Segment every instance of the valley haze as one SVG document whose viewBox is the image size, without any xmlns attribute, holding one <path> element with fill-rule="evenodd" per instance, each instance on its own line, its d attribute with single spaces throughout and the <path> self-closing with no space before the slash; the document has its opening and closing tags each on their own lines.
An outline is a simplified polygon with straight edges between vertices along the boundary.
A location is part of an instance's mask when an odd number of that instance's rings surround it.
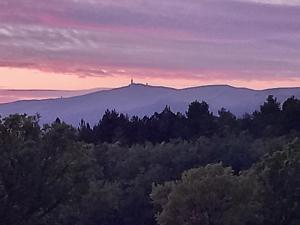
<svg viewBox="0 0 300 225">
<path fill-rule="evenodd" d="M 75 126 L 78 126 L 82 118 L 83 119 L 93 125 L 97 123 L 107 109 L 114 109 L 118 112 L 127 114 L 130 116 L 136 115 L 140 117 L 152 115 L 155 112 L 161 112 L 166 105 L 170 106 L 171 111 L 185 113 L 189 104 L 193 101 L 206 101 L 209 105 L 212 112 L 216 114 L 222 108 L 229 110 L 237 116 L 241 116 L 246 113 L 251 113 L 257 109 L 266 99 L 268 95 L 274 95 L 280 103 L 292 96 L 300 99 L 300 88 L 280 88 L 261 90 L 254 90 L 246 88 L 238 88 L 226 85 L 219 85 L 203 86 L 179 89 L 157 86 L 152 86 L 140 84 L 132 84 L 128 86 L 107 90 L 102 90 L 74 97 L 61 98 L 38 100 L 26 100 L 9 103 L 0 104 L 0 115 L 3 117 L 16 113 L 21 114 L 25 113 L 29 115 L 41 114 L 41 123 L 51 123 L 58 117 L 62 120 Z"/>
</svg>

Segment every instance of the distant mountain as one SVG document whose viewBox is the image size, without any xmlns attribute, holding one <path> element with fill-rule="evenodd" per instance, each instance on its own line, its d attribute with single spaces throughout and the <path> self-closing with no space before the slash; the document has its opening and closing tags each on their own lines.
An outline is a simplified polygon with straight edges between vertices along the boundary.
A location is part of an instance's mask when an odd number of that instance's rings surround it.
<svg viewBox="0 0 300 225">
<path fill-rule="evenodd" d="M 98 89 L 77 90 L 31 90 L 11 89 L 0 89 L 0 103 L 14 102 L 15 101 L 22 100 L 43 99 L 55 98 L 66 97 L 70 97 L 82 95 L 102 90 L 108 90 L 104 88 L 96 88 Z"/>
<path fill-rule="evenodd" d="M 99 121 L 106 109 L 115 109 L 119 112 L 125 113 L 129 115 L 137 115 L 139 116 L 150 115 L 157 111 L 159 112 L 168 104 L 173 111 L 185 113 L 189 103 L 195 100 L 208 102 L 212 111 L 215 113 L 223 107 L 229 110 L 239 117 L 245 113 L 250 113 L 257 109 L 266 99 L 268 95 L 274 95 L 281 102 L 292 96 L 300 98 L 300 88 L 281 88 L 262 90 L 254 90 L 243 88 L 237 88 L 225 85 L 220 85 L 204 86 L 182 89 L 178 89 L 138 84 L 133 84 L 128 86 L 109 90 L 98 91 L 93 93 L 75 97 L 40 100 L 21 101 L 10 103 L 0 104 L 0 115 L 4 116 L 15 113 L 23 113 L 32 114 L 39 113 L 42 117 L 41 122 L 45 123 L 54 121 L 58 117 L 66 122 L 77 126 L 82 119 L 93 124 Z"/>
</svg>

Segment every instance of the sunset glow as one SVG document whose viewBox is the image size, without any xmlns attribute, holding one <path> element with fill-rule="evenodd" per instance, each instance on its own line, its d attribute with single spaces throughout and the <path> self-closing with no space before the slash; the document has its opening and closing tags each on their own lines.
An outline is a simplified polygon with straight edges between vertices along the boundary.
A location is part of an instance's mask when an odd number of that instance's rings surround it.
<svg viewBox="0 0 300 225">
<path fill-rule="evenodd" d="M 131 78 L 140 83 L 181 88 L 193 86 L 222 84 L 259 89 L 282 87 L 300 87 L 300 23 L 300 2 L 296 0 L 290 1 L 262 0 L 205 0 L 200 2 L 175 0 L 157 1 L 130 0 L 125 2 L 102 0 L 85 1 L 61 0 L 42 1 L 34 0 L 25 1 L 13 0 L 0 1 L 0 87 L 8 89 L 35 89 L 78 90 L 102 87 L 111 88 L 128 85 Z"/>
<path fill-rule="evenodd" d="M 238 87 L 246 87 L 258 90 L 276 87 L 298 87 L 300 83 L 300 78 L 296 78 L 284 80 L 283 79 L 265 80 L 243 80 L 233 79 L 229 80 L 223 79 L 216 79 L 212 80 L 204 77 L 186 79 L 179 76 L 174 78 L 164 78 L 145 76 L 143 77 L 139 76 L 135 77 L 134 74 L 118 74 L 108 77 L 100 77 L 90 76 L 84 77 L 74 74 L 69 74 L 53 73 L 30 69 L 8 68 L 0 68 L 0 74 L 7 74 L 7 76 L 0 76 L 0 81 L 1 85 L 0 88 L 5 89 L 22 89 L 29 90 L 33 89 L 42 90 L 80 90 L 98 88 L 114 88 L 129 85 L 131 77 L 137 83 L 147 84 L 157 86 L 162 86 L 178 88 L 183 88 L 195 86 L 226 84 Z"/>
</svg>

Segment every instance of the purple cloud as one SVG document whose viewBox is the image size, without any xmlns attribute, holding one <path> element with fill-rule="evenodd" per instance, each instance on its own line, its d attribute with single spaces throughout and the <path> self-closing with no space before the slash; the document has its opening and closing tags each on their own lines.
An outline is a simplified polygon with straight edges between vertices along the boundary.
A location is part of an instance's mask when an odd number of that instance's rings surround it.
<svg viewBox="0 0 300 225">
<path fill-rule="evenodd" d="M 74 73 L 84 76 L 111 76 L 121 69 L 167 71 L 164 76 L 173 76 L 168 72 L 176 71 L 183 76 L 201 77 L 204 73 L 214 78 L 214 74 L 229 79 L 250 79 L 269 78 L 287 79 L 299 77 L 300 65 L 300 2 L 296 0 L 287 1 L 265 0 L 260 1 L 252 0 L 204 0 L 200 1 L 190 0 L 167 0 L 163 1 L 129 0 L 120 1 L 114 0 L 52 0 L 48 1 L 32 0 L 5 0 L 0 2 L 0 67 L 24 67 L 66 73 Z"/>
</svg>

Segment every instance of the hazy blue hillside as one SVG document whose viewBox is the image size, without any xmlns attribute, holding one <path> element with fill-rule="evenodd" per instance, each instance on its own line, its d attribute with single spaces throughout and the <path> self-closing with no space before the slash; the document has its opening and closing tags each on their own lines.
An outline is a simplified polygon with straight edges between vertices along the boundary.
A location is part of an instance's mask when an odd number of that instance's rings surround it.
<svg viewBox="0 0 300 225">
<path fill-rule="evenodd" d="M 55 98 L 68 97 L 72 97 L 86 94 L 102 90 L 108 90 L 104 88 L 95 88 L 97 89 L 77 90 L 31 90 L 11 89 L 0 89 L 0 103 L 14 102 L 20 100 L 43 99 Z"/>
<path fill-rule="evenodd" d="M 243 88 L 237 88 L 225 85 L 208 86 L 204 86 L 182 89 L 176 89 L 163 87 L 149 86 L 137 84 L 115 89 L 100 91 L 76 97 L 41 100 L 20 101 L 12 103 L 0 104 L 0 114 L 3 116 L 15 113 L 23 113 L 32 114 L 39 113 L 42 117 L 42 122 L 50 122 L 59 117 L 63 120 L 77 126 L 82 118 L 93 124 L 97 122 L 106 109 L 115 109 L 120 112 L 141 116 L 153 114 L 156 111 L 161 111 L 165 105 L 169 105 L 173 111 L 179 111 L 184 113 L 189 103 L 195 100 L 208 102 L 213 112 L 216 113 L 220 108 L 224 107 L 239 116 L 247 112 L 252 112 L 260 106 L 265 100 L 267 96 L 271 94 L 277 97 L 280 102 L 291 96 L 300 97 L 300 88 L 285 88 L 271 89 L 259 91 Z"/>
</svg>

